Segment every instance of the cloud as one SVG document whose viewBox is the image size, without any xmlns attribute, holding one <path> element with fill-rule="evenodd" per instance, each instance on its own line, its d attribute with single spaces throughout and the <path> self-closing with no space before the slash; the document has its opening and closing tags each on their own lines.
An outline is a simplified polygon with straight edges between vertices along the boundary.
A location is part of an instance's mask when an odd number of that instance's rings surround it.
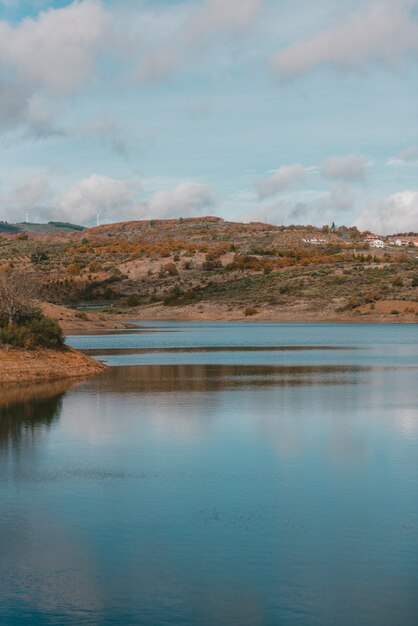
<svg viewBox="0 0 418 626">
<path fill-rule="evenodd" d="M 366 7 L 356 12 L 350 14 L 312 37 L 289 46 L 278 51 L 271 60 L 272 70 L 275 76 L 285 78 L 295 78 L 309 73 L 324 65 L 346 73 L 363 71 L 366 66 L 379 65 L 389 68 L 397 68 L 407 57 L 418 54 L 418 23 L 414 9 L 415 2 L 386 2 L 381 0 L 380 2 L 367 2 Z"/>
<path fill-rule="evenodd" d="M 134 200 L 133 193 L 139 189 L 139 181 L 123 181 L 95 174 L 80 181 L 55 201 L 57 214 L 82 224 L 92 223 L 99 213 L 101 221 L 121 221 L 126 218 L 138 216 L 137 207 Z"/>
<path fill-rule="evenodd" d="M 157 45 L 151 45 L 149 50 L 143 54 L 133 75 L 139 80 L 145 82 L 157 80 L 168 77 L 177 70 L 188 64 L 210 44 L 212 45 L 226 36 L 228 38 L 240 36 L 252 27 L 261 13 L 265 0 L 205 0 L 187 11 L 184 7 L 175 7 L 171 8 L 172 21 L 177 26 L 172 30 L 166 27 L 162 38 L 157 36 Z M 165 15 L 161 15 L 162 20 L 167 17 L 165 9 Z M 150 23 L 155 29 L 155 24 Z"/>
<path fill-rule="evenodd" d="M 215 192 L 210 185 L 189 181 L 183 182 L 171 189 L 157 191 L 146 199 L 141 199 L 142 184 L 138 179 L 122 180 L 94 174 L 72 185 L 68 190 L 59 192 L 53 190 L 46 178 L 39 176 L 30 177 L 7 193 L 0 194 L 0 219 L 11 221 L 23 221 L 28 211 L 32 220 L 43 221 L 58 219 L 83 224 L 94 224 L 99 214 L 101 222 L 114 222 L 135 219 L 159 219 L 199 215 L 214 207 L 217 200 Z"/>
<path fill-rule="evenodd" d="M 321 169 L 322 175 L 327 179 L 351 182 L 362 181 L 366 179 L 366 170 L 369 163 L 368 158 L 362 155 L 349 154 L 344 156 L 335 156 L 326 160 Z"/>
<path fill-rule="evenodd" d="M 214 190 L 210 185 L 191 182 L 183 182 L 171 190 L 159 191 L 143 204 L 144 217 L 151 219 L 156 218 L 185 217 L 199 215 L 216 205 L 216 196 Z"/>
<path fill-rule="evenodd" d="M 335 182 L 331 187 L 328 198 L 325 198 L 324 205 L 328 204 L 330 208 L 334 210 L 338 213 L 342 211 L 349 211 L 354 207 L 355 203 L 355 199 L 350 189 L 346 183 L 342 182 Z"/>
<path fill-rule="evenodd" d="M 375 203 L 368 207 L 356 220 L 356 224 L 359 228 L 364 230 L 369 229 L 383 234 L 387 234 L 399 232 L 418 232 L 418 191 L 403 191 L 394 194 L 380 202 Z"/>
<path fill-rule="evenodd" d="M 185 25 L 184 32 L 187 40 L 193 44 L 200 46 L 203 41 L 223 31 L 229 34 L 240 33 L 251 27 L 256 19 L 259 15 L 263 4 L 263 0 L 216 0 L 206 0 L 192 15 Z"/>
<path fill-rule="evenodd" d="M 388 160 L 388 165 L 392 166 L 405 165 L 414 165 L 418 163 L 418 148 L 413 146 L 406 148 L 400 152 L 397 156 L 392 158 Z"/>
<path fill-rule="evenodd" d="M 46 89 L 51 92 L 65 95 L 79 88 L 92 78 L 99 52 L 103 44 L 109 21 L 109 16 L 99 0 L 84 0 L 70 4 L 63 8 L 49 9 L 40 13 L 36 18 L 26 18 L 15 26 L 0 20 L 0 67 L 3 72 L 11 72 L 24 82 Z"/>
<path fill-rule="evenodd" d="M 0 19 L 0 126 L 9 129 L 20 126 L 27 129 L 27 133 L 35 137 L 45 137 L 63 133 L 54 120 L 56 111 L 50 102 L 51 97 L 65 97 L 79 90 L 94 79 L 98 59 L 104 48 L 111 20 L 110 14 L 105 11 L 100 0 L 82 0 L 70 4 L 63 8 L 50 8 L 41 12 L 36 18 L 28 17 L 15 24 Z"/>
<path fill-rule="evenodd" d="M 8 192 L 0 195 L 0 219 L 4 219 L 13 222 L 20 222 L 25 220 L 28 211 L 31 219 L 39 218 L 40 214 L 44 217 L 44 207 L 50 203 L 52 195 L 52 191 L 49 183 L 47 179 L 41 176 L 31 176 Z"/>
<path fill-rule="evenodd" d="M 68 136 L 77 138 L 83 140 L 97 140 L 109 148 L 113 152 L 119 156 L 128 157 L 131 151 L 131 147 L 123 129 L 115 118 L 106 114 L 103 114 L 85 123 L 80 124 L 68 130 Z"/>
<path fill-rule="evenodd" d="M 268 179 L 260 179 L 255 182 L 255 184 L 261 199 L 269 198 L 282 191 L 291 187 L 293 187 L 297 184 L 304 181 L 306 176 L 304 166 L 297 164 L 285 165 L 281 167 Z"/>
<path fill-rule="evenodd" d="M 331 222 L 336 219 L 336 213 L 335 206 L 330 200 L 331 196 L 330 192 L 311 189 L 304 189 L 306 190 L 293 191 L 275 200 L 268 203 L 259 204 L 241 214 L 238 219 L 245 221 L 261 221 L 279 225 L 300 224 L 315 224 L 319 226 Z"/>
</svg>

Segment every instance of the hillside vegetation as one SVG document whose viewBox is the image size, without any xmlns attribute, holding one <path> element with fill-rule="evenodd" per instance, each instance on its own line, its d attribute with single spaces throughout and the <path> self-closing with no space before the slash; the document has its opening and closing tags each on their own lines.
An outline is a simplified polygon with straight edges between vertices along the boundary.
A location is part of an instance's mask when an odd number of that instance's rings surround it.
<svg viewBox="0 0 418 626">
<path fill-rule="evenodd" d="M 301 226 L 279 227 L 260 223 L 240 224 L 209 217 L 204 218 L 126 222 L 77 231 L 44 232 L 38 237 L 36 232 L 0 233 L 0 269 L 10 269 L 32 275 L 39 282 L 43 300 L 62 305 L 113 305 L 113 313 L 134 311 L 138 316 L 193 317 L 193 312 L 219 308 L 236 316 L 253 317 L 268 314 L 270 318 L 286 313 L 332 316 L 386 314 L 395 318 L 413 320 L 418 313 L 418 275 L 417 248 L 401 248 L 370 249 L 364 242 L 365 235 L 354 228 L 322 229 Z M 314 244 L 302 241 L 306 239 L 321 239 Z"/>
</svg>

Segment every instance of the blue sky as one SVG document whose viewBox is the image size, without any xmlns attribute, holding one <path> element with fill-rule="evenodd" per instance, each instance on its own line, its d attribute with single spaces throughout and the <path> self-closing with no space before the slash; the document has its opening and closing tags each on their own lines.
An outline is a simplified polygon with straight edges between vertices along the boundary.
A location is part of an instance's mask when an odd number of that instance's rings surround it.
<svg viewBox="0 0 418 626">
<path fill-rule="evenodd" d="M 194 0 L 186 1 L 82 0 L 75 2 L 36 0 L 0 0 L 0 219 L 22 221 L 28 211 L 32 220 L 64 219 L 87 224 L 94 223 L 99 212 L 102 221 L 212 214 L 235 220 L 266 220 L 272 223 L 354 224 L 381 232 L 418 230 L 418 127 L 417 122 L 418 2 L 414 0 L 292 0 Z"/>
</svg>

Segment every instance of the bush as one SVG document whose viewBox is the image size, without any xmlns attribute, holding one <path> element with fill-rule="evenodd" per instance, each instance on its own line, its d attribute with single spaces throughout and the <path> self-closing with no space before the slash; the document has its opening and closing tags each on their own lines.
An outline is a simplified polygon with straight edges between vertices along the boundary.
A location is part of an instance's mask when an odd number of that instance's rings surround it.
<svg viewBox="0 0 418 626">
<path fill-rule="evenodd" d="M 214 271 L 218 270 L 223 269 L 223 267 L 222 262 L 218 259 L 212 259 L 214 260 L 209 260 L 205 261 L 202 265 L 202 269 L 205 271 Z"/>
<path fill-rule="evenodd" d="M 79 319 L 83 321 L 88 321 L 89 319 L 87 315 L 84 311 L 79 311 L 75 313 L 75 318 Z"/>
<path fill-rule="evenodd" d="M 0 343 L 15 347 L 31 350 L 41 347 L 43 348 L 60 349 L 64 348 L 64 337 L 61 329 L 57 322 L 44 316 L 39 310 L 35 310 L 31 315 L 19 321 L 11 324 L 0 326 Z"/>
<path fill-rule="evenodd" d="M 31 254 L 31 260 L 32 264 L 38 264 L 49 260 L 47 253 L 41 250 L 37 250 Z"/>
<path fill-rule="evenodd" d="M 132 294 L 128 296 L 126 300 L 126 305 L 129 307 L 134 307 L 139 306 L 139 305 L 141 301 L 140 296 L 137 294 Z"/>
<path fill-rule="evenodd" d="M 177 276 L 179 273 L 175 264 L 175 263 L 172 262 L 167 264 L 162 265 L 160 269 L 159 276 L 161 278 L 163 278 L 167 276 Z"/>
<path fill-rule="evenodd" d="M 247 307 L 244 311 L 245 316 L 252 316 L 257 314 L 258 313 L 258 309 L 255 307 Z"/>
</svg>

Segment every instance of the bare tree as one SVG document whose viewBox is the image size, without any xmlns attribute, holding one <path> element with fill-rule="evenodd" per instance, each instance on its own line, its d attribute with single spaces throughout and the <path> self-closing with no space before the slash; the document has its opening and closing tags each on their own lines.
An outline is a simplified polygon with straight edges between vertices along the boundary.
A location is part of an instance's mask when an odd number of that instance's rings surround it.
<svg viewBox="0 0 418 626">
<path fill-rule="evenodd" d="M 15 272 L 4 272 L 0 274 L 0 323 L 6 324 L 10 325 L 19 321 L 22 317 L 26 317 L 32 314 L 36 311 L 36 300 L 38 289 L 36 281 L 32 276 L 25 275 Z"/>
</svg>

